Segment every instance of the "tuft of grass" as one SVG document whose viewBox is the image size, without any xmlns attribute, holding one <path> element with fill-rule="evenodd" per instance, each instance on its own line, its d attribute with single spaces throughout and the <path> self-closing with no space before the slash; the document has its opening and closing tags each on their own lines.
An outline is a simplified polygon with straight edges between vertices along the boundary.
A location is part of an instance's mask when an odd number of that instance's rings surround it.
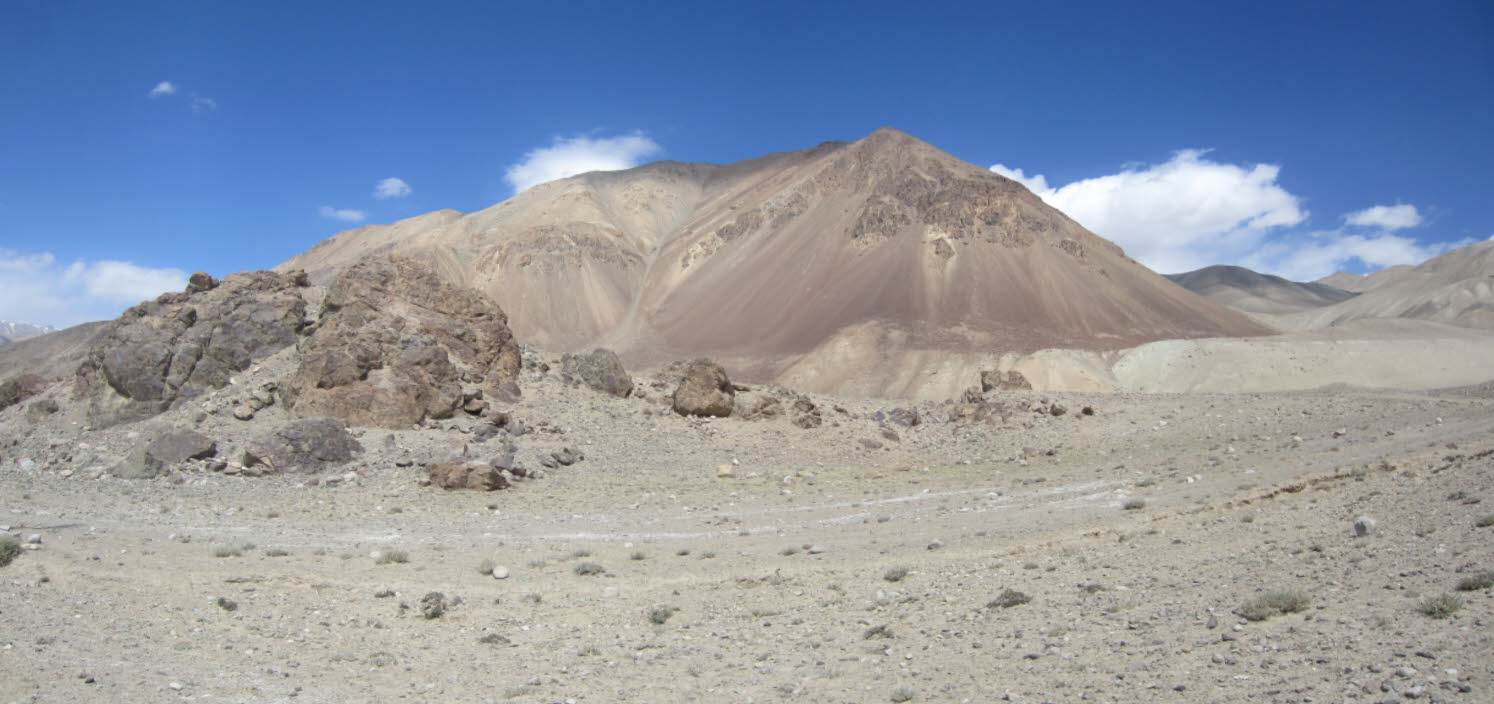
<svg viewBox="0 0 1494 704">
<path fill-rule="evenodd" d="M 658 607 L 651 609 L 648 613 L 648 620 L 655 625 L 663 625 L 675 614 L 674 610 L 668 607 Z"/>
<path fill-rule="evenodd" d="M 369 665 L 376 668 L 390 667 L 395 665 L 399 662 L 394 655 L 385 651 L 380 651 L 369 655 L 366 661 Z"/>
<path fill-rule="evenodd" d="M 584 561 L 575 565 L 573 569 L 574 574 L 581 576 L 593 576 L 605 573 L 605 568 L 596 562 Z"/>
<path fill-rule="evenodd" d="M 635 551 L 630 555 L 630 559 L 634 561 L 641 561 L 646 559 L 646 554 L 641 551 Z"/>
<path fill-rule="evenodd" d="M 216 605 L 225 611 L 231 612 L 237 610 L 238 606 L 236 601 L 220 596 L 215 601 Z"/>
<path fill-rule="evenodd" d="M 891 702 L 899 703 L 912 701 L 916 697 L 917 693 L 914 688 L 907 686 L 900 686 L 892 691 L 890 698 Z"/>
<path fill-rule="evenodd" d="M 19 539 L 14 536 L 4 536 L 0 538 L 0 568 L 9 565 L 21 552 Z"/>
<path fill-rule="evenodd" d="M 1475 527 L 1487 527 L 1494 526 L 1494 514 L 1488 514 L 1478 518 L 1475 522 Z"/>
<path fill-rule="evenodd" d="M 376 564 L 382 565 L 389 564 L 404 564 L 409 562 L 408 554 L 402 550 L 391 550 L 381 554 L 381 556 L 376 560 Z"/>
<path fill-rule="evenodd" d="M 1145 500 L 1140 498 L 1133 498 L 1124 502 L 1123 509 L 1128 511 L 1135 510 L 1139 510 L 1145 508 L 1146 504 Z"/>
<path fill-rule="evenodd" d="M 497 565 L 492 559 L 484 559 L 477 567 L 478 574 L 491 575 L 492 571 Z"/>
<path fill-rule="evenodd" d="M 1418 604 L 1418 611 L 1431 618 L 1439 620 L 1446 619 L 1462 607 L 1462 599 L 1450 593 L 1444 593 L 1437 596 L 1426 597 Z"/>
<path fill-rule="evenodd" d="M 283 557 L 291 555 L 288 550 L 281 548 L 266 548 L 263 554 L 268 557 Z"/>
<path fill-rule="evenodd" d="M 214 556 L 218 558 L 239 557 L 243 555 L 243 548 L 239 546 L 230 545 L 228 546 L 219 546 L 214 549 Z"/>
<path fill-rule="evenodd" d="M 1279 590 L 1268 592 L 1245 603 L 1239 610 L 1240 615 L 1250 621 L 1262 621 L 1278 615 L 1303 611 L 1310 602 L 1310 598 L 1305 592 L 1298 590 Z"/>
<path fill-rule="evenodd" d="M 398 506 L 392 506 L 387 509 L 387 513 L 391 515 L 403 513 L 404 509 Z"/>
<path fill-rule="evenodd" d="M 701 559 L 712 559 L 716 557 L 716 553 L 713 551 L 707 551 L 701 554 Z"/>
<path fill-rule="evenodd" d="M 907 566 L 895 566 L 887 569 L 882 576 L 884 580 L 890 582 L 899 582 L 909 574 L 910 570 Z"/>
<path fill-rule="evenodd" d="M 789 546 L 780 550 L 779 554 L 783 556 L 791 556 L 796 554 L 799 552 L 799 548 L 794 546 Z"/>
<path fill-rule="evenodd" d="M 1489 588 L 1494 586 L 1494 571 L 1484 571 L 1464 578 L 1457 583 L 1457 591 L 1476 591 Z"/>
<path fill-rule="evenodd" d="M 570 553 L 570 558 L 575 559 L 580 559 L 592 556 L 592 551 L 588 549 L 576 549 Z"/>
<path fill-rule="evenodd" d="M 1005 589 L 998 597 L 987 604 L 987 608 L 1010 608 L 1028 603 L 1032 600 L 1029 596 L 1022 592 L 1010 589 Z"/>
<path fill-rule="evenodd" d="M 478 638 L 478 642 L 482 644 L 493 645 L 508 645 L 512 642 L 507 638 L 495 632 L 488 632 Z"/>
</svg>

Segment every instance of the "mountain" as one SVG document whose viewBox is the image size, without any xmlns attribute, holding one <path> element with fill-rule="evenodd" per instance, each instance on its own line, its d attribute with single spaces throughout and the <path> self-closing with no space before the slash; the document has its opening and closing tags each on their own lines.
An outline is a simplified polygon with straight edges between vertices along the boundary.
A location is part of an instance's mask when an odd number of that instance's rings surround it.
<svg viewBox="0 0 1494 704">
<path fill-rule="evenodd" d="M 1405 273 L 1413 269 L 1412 265 L 1397 265 L 1364 275 L 1346 272 L 1338 272 L 1329 276 L 1318 279 L 1315 283 L 1323 284 L 1351 292 L 1364 292 L 1397 280 Z"/>
<path fill-rule="evenodd" d="M 1340 325 L 1350 321 L 1371 318 L 1402 318 L 1428 320 L 1465 327 L 1494 330 L 1494 242 L 1483 242 L 1451 251 L 1413 267 L 1394 267 L 1369 275 L 1359 282 L 1365 292 L 1355 297 L 1332 306 L 1277 317 L 1271 321 L 1288 330 L 1308 330 Z"/>
<path fill-rule="evenodd" d="M 1168 279 L 1218 304 L 1249 313 L 1273 315 L 1300 312 L 1338 303 L 1354 297 L 1355 293 L 1320 283 L 1298 283 L 1273 275 L 1262 274 L 1243 267 L 1218 265 L 1180 274 L 1165 275 Z"/>
<path fill-rule="evenodd" d="M 29 338 L 47 334 L 59 330 L 54 327 L 21 322 L 22 323 L 0 321 L 0 344 L 6 344 Z"/>
<path fill-rule="evenodd" d="M 947 396 L 969 384 L 970 369 L 1000 355 L 1053 347 L 1117 349 L 1159 339 L 1269 334 L 1269 329 L 1170 283 L 1011 181 L 888 127 L 857 141 L 776 154 L 723 166 L 662 162 L 618 172 L 595 172 L 540 185 L 480 212 L 438 211 L 389 225 L 374 225 L 343 232 L 280 265 L 279 270 L 305 269 L 318 284 L 370 253 L 398 253 L 428 262 L 443 278 L 482 290 L 504 307 L 517 339 L 556 352 L 611 346 L 631 365 L 650 366 L 699 355 L 717 356 L 741 379 L 782 382 L 802 389 L 888 396 Z"/>
</svg>

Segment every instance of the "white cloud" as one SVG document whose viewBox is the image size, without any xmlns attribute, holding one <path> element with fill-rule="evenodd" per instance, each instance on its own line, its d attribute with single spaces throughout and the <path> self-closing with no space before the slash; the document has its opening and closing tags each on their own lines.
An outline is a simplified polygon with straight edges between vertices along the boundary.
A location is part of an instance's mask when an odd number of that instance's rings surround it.
<svg viewBox="0 0 1494 704">
<path fill-rule="evenodd" d="M 662 152 L 662 147 L 641 133 L 595 139 L 587 137 L 556 138 L 551 146 L 530 150 L 521 161 L 506 168 L 505 178 L 516 194 L 538 184 L 587 172 L 625 169 L 638 165 L 646 158 Z"/>
<path fill-rule="evenodd" d="M 1275 182 L 1281 167 L 1263 164 L 1246 166 L 1213 162 L 1204 157 L 1204 150 L 1182 150 L 1165 163 L 1125 168 L 1118 173 L 1082 180 L 1054 189 L 1042 175 L 1027 176 L 1020 170 L 997 164 L 991 170 L 1020 182 L 1049 203 L 1094 232 L 1121 245 L 1129 255 L 1156 271 L 1168 273 L 1190 270 L 1217 263 L 1250 251 L 1276 228 L 1300 224 L 1308 217 L 1298 198 Z"/>
<path fill-rule="evenodd" d="M 161 81 L 149 91 L 149 97 L 156 98 L 175 94 L 177 90 L 173 83 L 169 81 Z"/>
<path fill-rule="evenodd" d="M 88 321 L 111 319 L 118 316 L 125 308 L 168 291 L 180 291 L 186 286 L 187 273 L 173 268 L 155 269 L 121 261 L 74 262 L 62 267 L 51 253 L 25 254 L 0 249 L 0 289 L 7 293 L 0 297 L 0 319 L 65 327 Z"/>
<path fill-rule="evenodd" d="M 413 192 L 408 184 L 399 178 L 390 177 L 381 180 L 377 182 L 373 195 L 374 198 L 382 199 L 403 197 Z"/>
<path fill-rule="evenodd" d="M 1349 267 L 1374 269 L 1401 264 L 1414 265 L 1474 240 L 1426 243 L 1394 233 L 1423 223 L 1421 215 L 1413 205 L 1377 206 L 1343 215 L 1344 228 L 1303 232 L 1294 228 L 1308 220 L 1300 198 L 1278 184 L 1278 165 L 1236 165 L 1209 161 L 1204 150 L 1182 150 L 1163 164 L 1124 167 L 1118 173 L 1080 180 L 1054 189 L 1042 175 L 1028 175 L 1021 170 L 996 163 L 991 170 L 1024 186 L 1095 233 L 1121 245 L 1130 256 L 1160 273 L 1178 273 L 1216 264 L 1234 264 L 1300 281 L 1314 280 Z M 1350 231 L 1349 226 L 1375 229 L 1370 233 Z"/>
<path fill-rule="evenodd" d="M 195 97 L 192 102 L 191 107 L 194 113 L 205 113 L 217 110 L 218 105 L 214 99 L 203 97 Z"/>
<path fill-rule="evenodd" d="M 1387 231 L 1417 227 L 1424 221 L 1414 205 L 1399 204 L 1394 206 L 1377 205 L 1367 209 L 1354 212 L 1345 215 L 1345 221 L 1350 225 L 1378 228 Z"/>
<path fill-rule="evenodd" d="M 364 211 L 352 209 L 338 209 L 331 206 L 323 206 L 318 210 L 321 216 L 340 220 L 348 222 L 360 222 L 367 218 Z"/>
</svg>

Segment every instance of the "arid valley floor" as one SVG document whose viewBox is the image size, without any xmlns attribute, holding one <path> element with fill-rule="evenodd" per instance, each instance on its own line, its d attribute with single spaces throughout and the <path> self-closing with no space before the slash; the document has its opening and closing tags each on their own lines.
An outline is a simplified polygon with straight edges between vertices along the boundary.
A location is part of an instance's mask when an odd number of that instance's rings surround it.
<svg viewBox="0 0 1494 704">
<path fill-rule="evenodd" d="M 151 422 L 123 425 L 80 439 L 78 403 L 34 421 L 17 405 L 0 417 L 0 521 L 29 548 L 0 572 L 0 693 L 5 701 L 71 701 L 960 702 L 1292 702 L 1489 701 L 1494 695 L 1494 595 L 1476 582 L 1494 562 L 1494 385 L 1429 392 L 1326 391 L 1264 394 L 986 394 L 1005 413 L 986 422 L 948 422 L 949 404 L 915 403 L 919 425 L 891 422 L 891 404 L 813 396 L 825 422 L 807 430 L 786 420 L 694 419 L 669 412 L 667 384 L 638 378 L 645 397 L 620 399 L 566 384 L 526 352 L 523 401 L 504 408 L 530 431 L 512 438 L 525 462 L 569 446 L 585 459 L 499 492 L 447 491 L 421 484 L 423 463 L 491 449 L 468 435 L 483 419 L 460 417 L 423 430 L 354 429 L 366 452 L 330 475 L 247 477 L 193 469 L 150 480 L 120 480 L 89 469 L 92 456 L 120 455 Z M 206 398 L 194 425 L 232 451 L 237 426 L 223 399 Z M 1272 592 L 1295 597 L 1287 612 L 1266 617 L 1246 608 Z M 422 599 L 440 591 L 445 613 L 426 619 Z M 1356 536 L 1356 518 L 1373 519 L 1368 535 Z M 479 571 L 506 567 L 505 580 Z"/>
</svg>

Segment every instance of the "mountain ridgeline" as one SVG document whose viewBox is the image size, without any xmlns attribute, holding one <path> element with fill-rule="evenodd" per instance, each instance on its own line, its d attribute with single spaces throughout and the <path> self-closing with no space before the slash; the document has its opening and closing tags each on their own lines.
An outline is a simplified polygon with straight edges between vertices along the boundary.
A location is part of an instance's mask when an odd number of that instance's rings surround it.
<svg viewBox="0 0 1494 704">
<path fill-rule="evenodd" d="M 807 390 L 881 396 L 950 397 L 981 367 L 1002 356 L 1053 347 L 1111 350 L 1161 339 L 1270 334 L 1269 328 L 1181 288 L 1132 260 L 1016 183 L 887 127 L 861 139 L 723 165 L 659 162 L 623 171 L 590 173 L 540 185 L 480 212 L 438 211 L 388 225 L 373 225 L 342 232 L 280 265 L 279 270 L 305 269 L 318 284 L 370 254 L 398 253 L 430 264 L 443 279 L 479 289 L 501 305 L 518 340 L 560 353 L 610 346 L 632 365 L 651 366 L 700 355 L 716 356 L 746 380 L 779 382 Z"/>
</svg>

